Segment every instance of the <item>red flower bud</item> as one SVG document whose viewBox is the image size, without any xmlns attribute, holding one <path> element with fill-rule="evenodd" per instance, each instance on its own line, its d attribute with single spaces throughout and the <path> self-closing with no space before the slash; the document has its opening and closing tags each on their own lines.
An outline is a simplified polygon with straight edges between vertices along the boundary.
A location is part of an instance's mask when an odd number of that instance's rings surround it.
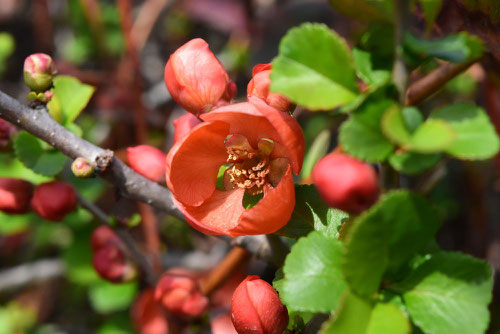
<svg viewBox="0 0 500 334">
<path fill-rule="evenodd" d="M 0 211 L 10 214 L 19 214 L 27 212 L 29 209 L 30 200 L 33 193 L 33 185 L 29 182 L 20 179 L 12 178 L 0 178 Z"/>
<path fill-rule="evenodd" d="M 282 334 L 286 328 L 289 320 L 287 309 L 281 302 L 275 290 L 266 282 L 261 279 L 257 276 L 249 276 L 238 286 L 233 295 L 231 309 L 231 314 L 233 323 L 236 330 L 239 334 L 253 333 L 270 334 Z"/>
<path fill-rule="evenodd" d="M 26 85 L 33 91 L 39 92 L 43 92 L 51 87 L 53 77 L 56 72 L 55 66 L 54 62 L 50 56 L 42 53 L 37 53 L 29 56 L 25 59 L 24 66 L 24 80 Z"/>
<path fill-rule="evenodd" d="M 166 154 L 156 148 L 146 145 L 138 145 L 140 146 L 126 148 L 127 158 L 130 166 L 134 171 L 155 182 L 162 182 L 165 178 Z"/>
<path fill-rule="evenodd" d="M 134 303 L 131 309 L 131 318 L 134 326 L 138 333 L 143 334 L 168 334 L 169 332 L 168 324 L 166 316 L 160 304 L 157 303 L 154 299 L 154 289 L 145 289 L 139 296 Z"/>
<path fill-rule="evenodd" d="M 253 69 L 253 77 L 248 84 L 247 89 L 247 97 L 255 96 L 261 99 L 265 102 L 272 107 L 281 111 L 288 112 L 292 112 L 295 107 L 295 105 L 289 100 L 284 96 L 280 94 L 270 92 L 270 86 L 271 82 L 270 78 L 271 70 L 271 64 L 258 64 Z"/>
<path fill-rule="evenodd" d="M 345 154 L 337 153 L 330 153 L 321 159 L 315 166 L 312 172 L 312 177 L 321 197 L 329 206 L 337 208 L 350 213 L 359 213 L 371 206 L 378 199 L 378 185 L 377 174 L 373 167 Z"/>
<path fill-rule="evenodd" d="M 91 249 L 95 252 L 104 247 L 111 244 L 113 245 L 117 245 L 120 243 L 120 239 L 110 227 L 103 225 L 94 230 L 92 234 L 90 239 Z"/>
<path fill-rule="evenodd" d="M 207 43 L 202 39 L 197 38 L 190 41 L 175 51 L 170 57 L 165 68 L 164 77 L 167 88 L 175 101 L 186 110 L 196 115 L 210 111 L 212 108 L 229 103 L 236 92 L 236 87 L 234 83 L 230 81 L 229 77 L 222 65 L 210 50 Z"/>
<path fill-rule="evenodd" d="M 78 158 L 74 160 L 71 166 L 71 169 L 73 173 L 76 177 L 83 178 L 87 178 L 93 176 L 95 168 L 88 160 L 82 157 L 78 157 Z"/>
<path fill-rule="evenodd" d="M 164 274 L 156 286 L 155 295 L 155 299 L 159 302 L 169 311 L 177 316 L 186 317 L 194 317 L 199 316 L 204 313 L 208 305 L 208 298 L 201 294 L 197 283 L 193 275 L 186 271 L 181 269 L 173 269 Z"/>
<path fill-rule="evenodd" d="M 212 319 L 211 320 L 210 325 L 211 323 L 211 328 L 212 334 L 238 334 L 238 333 L 235 329 L 233 324 L 231 320 L 231 317 L 229 313 L 222 313 L 224 314 L 220 314 Z"/>
<path fill-rule="evenodd" d="M 42 218 L 53 221 L 59 221 L 72 211 L 76 209 L 77 202 L 75 193 L 72 186 L 67 183 L 59 181 L 51 181 L 53 182 L 44 183 L 36 187 L 31 202 L 31 206 L 36 213 Z"/>
<path fill-rule="evenodd" d="M 93 264 L 94 268 L 100 277 L 114 283 L 120 283 L 129 281 L 136 276 L 136 271 L 132 264 L 128 260 L 117 244 L 109 244 L 95 251 L 93 258 Z"/>
<path fill-rule="evenodd" d="M 177 118 L 173 123 L 175 128 L 174 135 L 174 143 L 175 143 L 181 139 L 195 126 L 201 122 L 197 117 L 190 113 L 187 113 Z"/>
<path fill-rule="evenodd" d="M 15 131 L 15 127 L 13 125 L 6 121 L 2 119 L 0 119 L 0 147 L 5 147 L 8 143 L 10 139 L 11 134 Z"/>
</svg>

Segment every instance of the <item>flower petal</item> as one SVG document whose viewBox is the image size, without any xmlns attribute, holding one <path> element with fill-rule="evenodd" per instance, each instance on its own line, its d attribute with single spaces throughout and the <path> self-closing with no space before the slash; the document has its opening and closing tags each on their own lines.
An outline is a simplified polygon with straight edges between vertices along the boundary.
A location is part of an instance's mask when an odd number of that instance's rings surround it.
<svg viewBox="0 0 500 334">
<path fill-rule="evenodd" d="M 295 194 L 294 185 L 291 173 L 291 169 L 289 166 L 285 174 L 276 188 L 269 187 L 264 189 L 264 196 L 254 207 L 243 212 L 236 226 L 227 232 L 231 237 L 243 235 L 253 235 L 274 233 L 286 224 L 289 220 L 292 214 L 295 204 Z"/>
<path fill-rule="evenodd" d="M 210 197 L 216 188 L 217 177 L 220 166 L 226 162 L 227 156 L 227 152 L 224 145 L 224 141 L 228 134 L 229 128 L 226 123 L 216 121 L 214 122 L 205 122 L 194 127 L 189 135 L 185 137 L 174 145 L 167 156 L 166 177 L 167 184 L 177 200 L 185 204 L 194 206 L 199 205 L 206 199 Z"/>
</svg>

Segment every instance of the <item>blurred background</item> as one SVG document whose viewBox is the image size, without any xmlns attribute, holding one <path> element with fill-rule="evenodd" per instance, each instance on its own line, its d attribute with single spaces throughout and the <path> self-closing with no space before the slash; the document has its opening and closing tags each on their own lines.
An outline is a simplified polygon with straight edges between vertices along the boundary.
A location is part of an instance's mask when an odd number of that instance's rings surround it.
<svg viewBox="0 0 500 334">
<path fill-rule="evenodd" d="M 352 45 L 359 42 L 371 18 L 356 12 L 347 0 L 246 0 L 0 0 L 0 90 L 24 102 L 28 93 L 22 78 L 24 59 L 34 52 L 48 53 L 55 59 L 58 73 L 71 75 L 97 88 L 89 105 L 76 121 L 86 139 L 100 146 L 113 150 L 125 161 L 124 148 L 146 142 L 167 152 L 172 144 L 173 126 L 172 121 L 184 113 L 170 97 L 163 80 L 163 70 L 170 54 L 191 38 L 204 38 L 238 86 L 237 99 L 244 100 L 253 65 L 270 62 L 277 54 L 280 40 L 289 28 L 306 21 L 326 23 Z M 58 224 L 45 221 L 32 214 L 9 216 L 0 213 L 0 333 L 134 333 L 130 318 L 130 306 L 143 286 L 138 282 L 114 285 L 99 278 L 92 268 L 89 236 L 97 224 L 88 212 L 80 208 Z M 498 273 L 500 266 L 500 156 L 492 161 L 470 163 L 448 160 L 442 166 L 441 179 L 430 196 L 438 203 L 446 222 L 439 236 L 440 245 L 446 250 L 460 250 L 488 260 L 497 273 L 491 333 L 500 333 L 500 292 Z M 143 251 L 161 254 L 161 265 L 166 268 L 180 266 L 204 272 L 221 260 L 229 247 L 226 242 L 200 234 L 183 222 L 123 198 L 101 179 L 76 180 L 66 166 L 62 176 L 74 185 L 80 193 L 114 217 L 128 221 L 135 239 Z M 482 37 L 489 50 L 483 60 L 450 82 L 433 98 L 420 107 L 425 111 L 451 101 L 474 101 L 487 110 L 495 125 L 500 129 L 500 97 L 498 88 L 500 69 L 500 9 L 485 8 L 473 0 L 446 0 L 434 26 L 427 28 L 419 5 L 413 7 L 412 30 L 430 37 L 465 30 Z M 324 113 L 314 113 L 298 108 L 294 114 L 304 128 L 307 149 L 322 130 L 329 129 L 332 134 L 328 149 L 335 148 L 337 127 L 346 116 Z M 39 184 L 48 178 L 34 173 L 11 155 L 12 143 L 5 143 L 0 152 L 0 177 L 20 177 Z M 275 267 L 254 259 L 247 272 L 272 279 Z M 147 240 L 147 226 L 158 226 L 162 244 L 152 244 Z M 210 332 L 206 319 L 190 327 L 191 333 Z M 421 72 L 411 74 L 414 80 L 439 65 L 435 62 L 429 62 Z M 387 61 L 391 61 L 392 45 L 375 44 L 369 47 L 387 51 Z M 401 184 L 409 186 L 418 183 L 420 179 L 402 176 Z M 221 297 L 221 305 L 226 305 L 232 290 Z M 234 279 L 236 283 L 244 276 L 243 272 Z"/>
</svg>

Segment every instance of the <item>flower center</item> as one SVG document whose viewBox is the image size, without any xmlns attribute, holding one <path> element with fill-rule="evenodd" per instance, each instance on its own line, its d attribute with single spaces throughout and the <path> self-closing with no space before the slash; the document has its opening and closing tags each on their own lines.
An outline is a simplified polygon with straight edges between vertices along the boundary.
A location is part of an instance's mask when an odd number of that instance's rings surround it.
<svg viewBox="0 0 500 334">
<path fill-rule="evenodd" d="M 255 195 L 262 193 L 264 185 L 268 183 L 267 176 L 270 171 L 269 162 L 267 157 L 254 156 L 253 158 L 247 159 L 240 163 L 235 163 L 226 171 L 229 178 L 229 182 L 236 187 L 241 189 L 245 189 L 248 194 Z M 228 162 L 233 162 L 235 156 L 228 156 Z"/>
</svg>

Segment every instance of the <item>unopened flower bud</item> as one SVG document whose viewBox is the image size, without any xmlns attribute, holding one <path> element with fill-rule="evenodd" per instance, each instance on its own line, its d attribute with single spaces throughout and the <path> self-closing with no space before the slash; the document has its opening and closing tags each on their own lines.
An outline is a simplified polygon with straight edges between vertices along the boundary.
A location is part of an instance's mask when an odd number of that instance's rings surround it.
<svg viewBox="0 0 500 334">
<path fill-rule="evenodd" d="M 162 182 L 165 178 L 166 158 L 166 154 L 154 147 L 146 145 L 141 145 L 134 147 L 130 147 L 126 149 L 128 162 L 131 168 L 138 173 L 151 180 L 157 182 Z"/>
<path fill-rule="evenodd" d="M 4 212 L 8 214 L 19 214 L 26 213 L 29 209 L 30 200 L 33 193 L 33 185 L 29 182 L 20 179 L 12 178 L 0 178 L 0 211 Z"/>
<path fill-rule="evenodd" d="M 170 312 L 181 317 L 197 317 L 204 313 L 208 305 L 208 298 L 201 293 L 195 279 L 191 273 L 181 269 L 172 269 L 165 273 L 158 283 L 155 290 L 155 299 L 159 302 Z"/>
<path fill-rule="evenodd" d="M 312 173 L 312 177 L 315 184 L 321 197 L 330 207 L 334 207 L 347 212 L 357 214 L 368 208 L 377 200 L 379 191 L 377 174 L 373 167 L 346 154 L 338 153 L 330 153 L 321 159 L 314 167 Z"/>
<path fill-rule="evenodd" d="M 188 42 L 178 49 L 170 57 L 165 68 L 164 77 L 166 85 L 173 99 L 182 107 L 186 110 L 196 115 L 207 112 L 216 107 L 229 103 L 236 93 L 236 85 L 231 82 L 227 73 L 219 61 L 209 49 L 208 45 L 203 39 L 197 38 Z"/>
<path fill-rule="evenodd" d="M 131 308 L 131 316 L 132 322 L 137 332 L 143 334 L 168 334 L 169 332 L 167 319 L 162 307 L 154 298 L 154 289 L 147 289 L 141 292 Z"/>
<path fill-rule="evenodd" d="M 91 249 L 95 252 L 104 247 L 110 244 L 116 245 L 120 243 L 120 239 L 111 228 L 105 225 L 101 225 L 93 231 L 90 239 Z"/>
<path fill-rule="evenodd" d="M 60 221 L 68 214 L 76 209 L 77 202 L 76 195 L 72 186 L 67 183 L 59 181 L 51 181 L 53 182 L 44 183 L 37 186 L 31 200 L 31 206 L 36 213 L 42 218 L 53 221 Z"/>
<path fill-rule="evenodd" d="M 114 283 L 120 283 L 127 282 L 136 277 L 137 272 L 135 268 L 127 258 L 117 244 L 108 244 L 94 252 L 93 259 L 93 264 L 94 268 L 101 278 Z"/>
<path fill-rule="evenodd" d="M 11 134 L 15 132 L 15 128 L 13 125 L 6 121 L 2 119 L 0 119 L 0 147 L 6 147 L 10 140 Z"/>
<path fill-rule="evenodd" d="M 25 83 L 32 91 L 39 92 L 43 92 L 49 89 L 52 85 L 53 76 L 56 72 L 56 70 L 54 62 L 50 56 L 42 53 L 37 53 L 29 56 L 25 59 L 24 66 L 24 79 Z"/>
<path fill-rule="evenodd" d="M 174 135 L 174 143 L 180 140 L 188 133 L 189 133 L 192 128 L 202 122 L 197 118 L 197 117 L 190 113 L 187 113 L 177 118 L 173 123 L 175 128 Z"/>
<path fill-rule="evenodd" d="M 263 100 L 267 104 L 276 109 L 281 111 L 288 112 L 292 112 L 296 106 L 284 96 L 280 94 L 271 92 L 270 89 L 271 79 L 270 81 L 271 68 L 271 64 L 258 64 L 253 69 L 253 76 L 248 84 L 247 89 L 247 97 L 255 96 Z"/>
<path fill-rule="evenodd" d="M 71 166 L 71 169 L 73 173 L 76 177 L 83 178 L 87 178 L 93 176 L 95 169 L 95 167 L 86 159 L 82 157 L 78 157 L 78 158 L 74 160 Z"/>
<path fill-rule="evenodd" d="M 250 334 L 254 333 L 269 334 L 282 334 L 286 328 L 289 320 L 287 309 L 281 302 L 278 295 L 271 285 L 261 279 L 257 276 L 249 276 L 238 286 L 233 295 L 231 309 L 231 315 L 234 327 L 239 334 Z"/>
</svg>

